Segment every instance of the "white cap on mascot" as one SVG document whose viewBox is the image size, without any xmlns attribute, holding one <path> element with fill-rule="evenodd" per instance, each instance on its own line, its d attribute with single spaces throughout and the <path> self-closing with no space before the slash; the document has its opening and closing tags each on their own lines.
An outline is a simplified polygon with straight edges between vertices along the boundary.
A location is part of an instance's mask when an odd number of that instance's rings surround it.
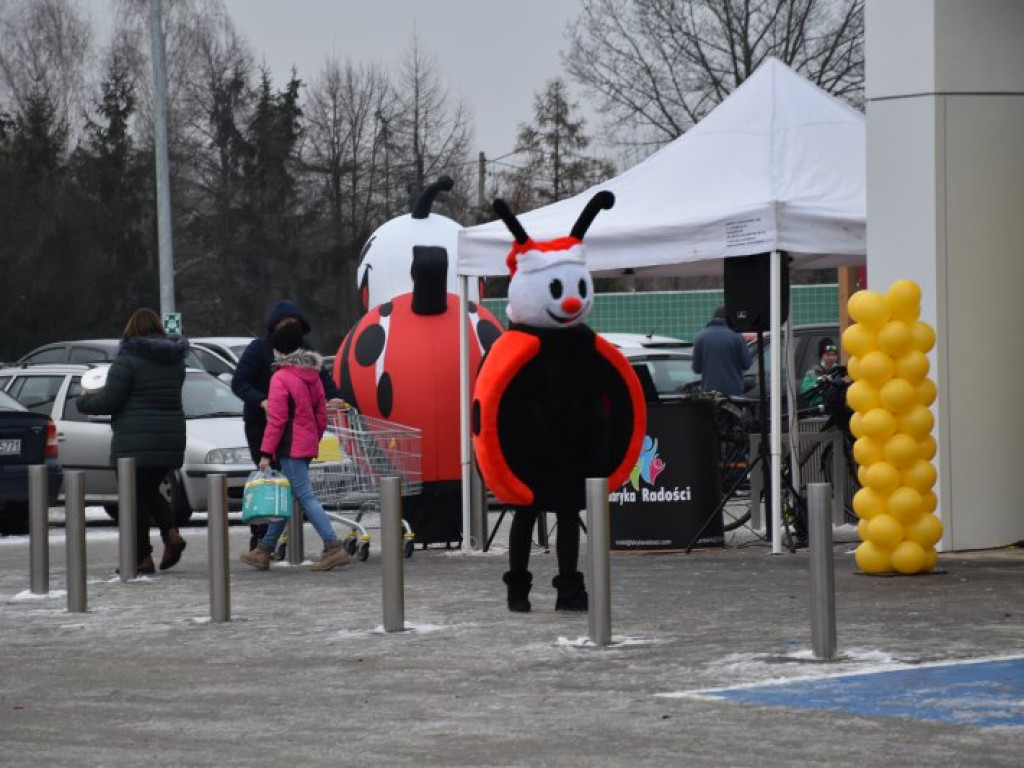
<svg viewBox="0 0 1024 768">
<path fill-rule="evenodd" d="M 364 245 L 356 275 L 358 288 L 365 311 L 413 290 L 411 273 L 413 246 L 436 246 L 445 248 L 448 254 L 447 293 L 457 294 L 456 258 L 458 233 L 462 228 L 458 223 L 443 215 L 431 213 L 431 208 L 438 192 L 451 190 L 455 184 L 449 176 L 444 176 L 421 191 L 418 187 L 410 187 L 411 213 L 390 220 L 379 227 L 370 237 Z M 479 286 L 475 279 L 469 282 L 469 301 L 479 301 Z"/>
</svg>

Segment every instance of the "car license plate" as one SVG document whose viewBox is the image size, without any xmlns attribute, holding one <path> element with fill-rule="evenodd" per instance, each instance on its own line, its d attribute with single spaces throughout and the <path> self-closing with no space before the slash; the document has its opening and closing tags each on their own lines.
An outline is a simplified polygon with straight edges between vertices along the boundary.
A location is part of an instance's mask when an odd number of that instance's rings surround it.
<svg viewBox="0 0 1024 768">
<path fill-rule="evenodd" d="M 17 456 L 21 454 L 21 439 L 0 439 L 0 456 Z"/>
</svg>

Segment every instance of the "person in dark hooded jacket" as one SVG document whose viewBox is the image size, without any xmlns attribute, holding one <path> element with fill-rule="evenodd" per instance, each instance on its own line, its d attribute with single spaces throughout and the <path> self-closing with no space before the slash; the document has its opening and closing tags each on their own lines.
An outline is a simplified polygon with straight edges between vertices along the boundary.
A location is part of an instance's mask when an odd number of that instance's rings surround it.
<svg viewBox="0 0 1024 768">
<path fill-rule="evenodd" d="M 232 391 L 244 402 L 243 415 L 246 437 L 253 463 L 259 465 L 261 457 L 260 448 L 267 425 L 268 394 L 273 373 L 274 349 L 271 340 L 274 333 L 284 326 L 293 323 L 299 324 L 303 337 L 310 332 L 311 328 L 297 303 L 290 300 L 278 300 L 271 308 L 267 316 L 265 336 L 253 339 L 243 352 L 232 378 Z M 321 379 L 327 399 L 333 404 L 342 405 L 341 394 L 331 378 L 325 371 L 321 371 Z M 266 534 L 267 525 L 251 525 L 250 550 L 255 550 L 258 543 Z"/>
<path fill-rule="evenodd" d="M 731 397 L 742 396 L 744 391 L 743 374 L 751 365 L 752 357 L 741 335 L 729 326 L 724 305 L 715 309 L 712 317 L 696 338 L 692 353 L 692 366 L 694 371 L 702 375 L 702 392 L 715 391 Z"/>
<path fill-rule="evenodd" d="M 134 458 L 136 463 L 136 536 L 137 572 L 146 574 L 155 572 L 149 535 L 151 521 L 158 525 L 165 547 L 159 568 L 166 570 L 178 562 L 185 547 L 169 508 L 159 491 L 160 483 L 169 473 L 182 466 L 186 440 L 185 420 L 182 403 L 182 388 L 185 376 L 185 358 L 189 345 L 186 339 L 167 335 L 156 312 L 146 307 L 135 311 L 125 327 L 117 357 L 109 368 L 104 387 L 94 393 L 84 393 L 78 400 L 78 409 L 85 414 L 110 415 L 112 428 L 111 463 L 115 465 L 118 458 Z"/>
</svg>

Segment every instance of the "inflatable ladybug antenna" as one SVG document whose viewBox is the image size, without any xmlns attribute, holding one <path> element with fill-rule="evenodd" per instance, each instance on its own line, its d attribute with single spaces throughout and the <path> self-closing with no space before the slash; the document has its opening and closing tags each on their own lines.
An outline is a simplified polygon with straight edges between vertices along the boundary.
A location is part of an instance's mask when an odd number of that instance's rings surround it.
<svg viewBox="0 0 1024 768">
<path fill-rule="evenodd" d="M 554 511 L 558 517 L 556 601 L 556 610 L 587 611 L 588 601 L 582 573 L 577 570 L 579 543 L 579 510 L 586 506 L 585 481 L 592 477 L 607 477 L 610 490 L 620 487 L 637 463 L 645 433 L 646 409 L 640 382 L 624 355 L 583 323 L 593 303 L 593 282 L 585 264 L 582 238 L 598 213 L 613 206 L 614 194 L 603 190 L 588 202 L 568 236 L 542 242 L 533 241 L 503 200 L 494 200 L 493 208 L 515 238 L 507 259 L 510 275 L 506 312 L 512 325 L 492 346 L 481 367 L 473 394 L 472 415 L 473 447 L 482 476 L 497 500 L 516 508 L 509 540 L 509 571 L 503 575 L 510 611 L 529 611 L 532 576 L 528 568 L 533 527 L 538 513 Z"/>
<path fill-rule="evenodd" d="M 414 219 L 425 219 L 430 215 L 432 206 L 437 195 L 442 191 L 449 191 L 453 189 L 454 185 L 453 179 L 449 176 L 445 175 L 419 192 L 415 199 L 410 194 L 411 202 L 411 214 Z"/>
</svg>

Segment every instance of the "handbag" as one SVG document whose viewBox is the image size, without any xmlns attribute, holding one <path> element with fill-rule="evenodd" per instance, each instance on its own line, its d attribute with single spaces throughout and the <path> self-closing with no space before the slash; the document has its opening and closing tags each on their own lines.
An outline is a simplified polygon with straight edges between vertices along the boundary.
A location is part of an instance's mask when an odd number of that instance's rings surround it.
<svg viewBox="0 0 1024 768">
<path fill-rule="evenodd" d="M 249 475 L 244 487 L 242 510 L 242 522 L 248 524 L 266 523 L 288 518 L 292 515 L 292 498 L 290 484 L 287 478 L 279 472 L 274 470 L 262 471 L 257 470 Z"/>
</svg>

